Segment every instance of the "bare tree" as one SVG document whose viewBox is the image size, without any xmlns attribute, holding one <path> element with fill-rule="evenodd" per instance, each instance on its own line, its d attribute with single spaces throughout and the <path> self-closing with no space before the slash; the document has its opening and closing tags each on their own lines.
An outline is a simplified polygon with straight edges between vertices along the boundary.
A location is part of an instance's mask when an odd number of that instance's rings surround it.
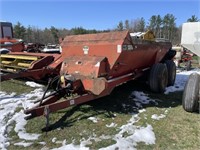
<svg viewBox="0 0 200 150">
<path fill-rule="evenodd" d="M 130 30 L 133 32 L 144 32 L 145 31 L 145 27 L 146 27 L 144 18 L 139 18 L 132 20 L 130 24 Z"/>
</svg>

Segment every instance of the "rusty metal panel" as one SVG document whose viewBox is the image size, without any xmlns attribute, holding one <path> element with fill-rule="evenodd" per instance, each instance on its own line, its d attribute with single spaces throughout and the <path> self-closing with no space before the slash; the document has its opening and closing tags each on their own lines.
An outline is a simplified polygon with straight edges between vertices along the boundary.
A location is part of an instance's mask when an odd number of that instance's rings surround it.
<svg viewBox="0 0 200 150">
<path fill-rule="evenodd" d="M 106 44 L 117 44 L 123 42 L 126 37 L 128 33 L 127 29 L 126 31 L 120 31 L 110 32 L 102 33 L 92 34 L 76 35 L 67 36 L 65 37 L 63 42 L 62 42 L 61 46 L 70 45 L 76 46 L 77 45 L 89 45 L 94 44 L 96 45 L 101 44 L 99 45 Z"/>
<path fill-rule="evenodd" d="M 136 44 L 132 45 L 134 46 L 132 50 L 122 50 L 122 51 L 115 63 L 111 69 L 111 70 L 109 73 L 109 77 L 112 78 L 116 77 L 129 73 L 134 72 L 138 70 L 144 69 L 148 67 L 150 67 L 154 64 L 160 62 L 171 47 L 171 44 L 167 43 L 163 44 L 165 43 L 159 44 L 161 43 L 151 42 L 153 43 L 143 44 Z"/>
<path fill-rule="evenodd" d="M 109 45 L 89 45 L 73 46 L 69 46 L 63 47 L 63 49 L 62 56 L 66 58 L 68 57 L 77 56 L 97 56 L 104 57 L 108 58 L 108 60 L 111 67 L 113 65 L 120 54 L 120 53 L 117 52 L 117 45 L 113 45 L 111 44 Z M 86 46 L 88 47 L 88 51 L 86 52 L 83 51 L 85 50 L 84 47 Z"/>
<path fill-rule="evenodd" d="M 94 34 L 76 35 L 70 36 L 66 36 L 62 43 L 61 42 L 62 52 L 62 56 L 66 58 L 68 57 L 75 56 L 99 56 L 108 58 L 109 64 L 111 66 L 113 65 L 120 54 L 121 51 L 120 48 L 123 43 L 129 35 L 128 31 L 117 31 L 115 32 L 111 32 Z"/>
<path fill-rule="evenodd" d="M 104 90 L 105 90 L 105 80 L 104 78 L 100 78 L 98 77 L 107 76 L 109 70 L 108 69 L 107 59 L 105 57 L 85 56 L 72 56 L 74 57 L 69 57 L 67 58 L 63 61 L 60 73 L 62 75 L 69 74 L 73 76 L 76 80 L 79 80 L 80 79 L 82 83 L 85 90 L 88 91 L 92 92 L 93 94 L 98 95 Z"/>
<path fill-rule="evenodd" d="M 86 91 L 90 91 L 91 92 L 95 95 L 100 95 L 106 88 L 106 80 L 103 78 L 98 78 L 92 79 L 84 78 L 86 79 L 82 79 L 82 82 L 84 87 Z"/>
<path fill-rule="evenodd" d="M 77 77 L 84 78 L 97 78 L 99 75 L 99 69 L 101 65 L 101 63 L 105 58 L 106 57 L 101 57 L 93 56 L 95 57 L 87 56 L 72 56 L 67 58 L 63 61 L 61 70 L 61 74 L 71 74 Z"/>
</svg>

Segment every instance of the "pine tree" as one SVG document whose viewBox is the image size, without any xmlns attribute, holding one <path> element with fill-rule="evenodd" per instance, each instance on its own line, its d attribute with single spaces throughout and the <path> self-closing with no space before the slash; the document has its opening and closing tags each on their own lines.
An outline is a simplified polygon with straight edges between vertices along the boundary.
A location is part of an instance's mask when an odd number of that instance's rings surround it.
<svg viewBox="0 0 200 150">
<path fill-rule="evenodd" d="M 20 39 L 24 39 L 26 34 L 26 29 L 23 25 L 22 26 L 20 22 L 17 22 L 16 26 L 15 24 L 14 26 L 14 30 L 13 28 L 14 32 L 14 37 Z"/>
</svg>

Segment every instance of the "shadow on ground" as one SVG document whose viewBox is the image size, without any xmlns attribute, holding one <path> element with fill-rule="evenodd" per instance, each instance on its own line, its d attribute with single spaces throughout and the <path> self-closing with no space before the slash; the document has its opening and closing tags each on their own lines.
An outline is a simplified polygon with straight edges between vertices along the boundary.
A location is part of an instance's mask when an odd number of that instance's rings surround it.
<svg viewBox="0 0 200 150">
<path fill-rule="evenodd" d="M 48 127 L 48 131 L 57 129 L 58 128 L 63 128 L 71 126 L 78 120 L 82 120 L 86 119 L 90 117 L 94 117 L 98 115 L 103 115 L 106 117 L 110 118 L 114 117 L 115 112 L 116 113 L 125 113 L 123 114 L 137 113 L 140 109 L 148 107 L 155 107 L 163 108 L 176 107 L 180 105 L 181 105 L 182 94 L 182 90 L 181 92 L 176 92 L 165 95 L 166 94 L 159 94 L 150 92 L 149 88 L 146 83 L 139 81 L 131 81 L 127 83 L 117 87 L 113 90 L 111 94 L 105 97 L 94 100 L 81 105 L 75 106 L 70 109 L 66 110 L 66 109 L 59 111 L 55 113 L 64 113 L 64 115 L 57 121 L 52 124 Z M 135 101 L 134 100 L 135 96 L 131 92 L 136 91 L 144 92 L 149 98 L 154 100 L 154 102 L 152 101 L 151 100 L 149 104 L 142 105 L 142 108 L 138 108 Z M 69 117 L 76 113 L 76 111 L 82 112 L 80 113 L 74 117 Z M 43 128 L 42 131 L 46 131 L 46 128 Z"/>
</svg>

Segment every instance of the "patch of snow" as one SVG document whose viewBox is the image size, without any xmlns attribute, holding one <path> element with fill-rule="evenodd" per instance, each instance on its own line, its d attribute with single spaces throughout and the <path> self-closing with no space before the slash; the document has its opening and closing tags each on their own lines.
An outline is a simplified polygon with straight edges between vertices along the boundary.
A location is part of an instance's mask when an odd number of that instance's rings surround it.
<svg viewBox="0 0 200 150">
<path fill-rule="evenodd" d="M 41 99 L 42 98 L 44 91 L 43 92 L 42 88 L 39 88 L 35 89 L 33 92 L 32 90 L 29 94 L 25 94 L 21 95 L 24 96 L 24 101 L 22 101 L 22 105 L 24 109 L 28 109 L 33 107 L 37 105 L 38 104 L 33 104 L 35 103 L 33 102 Z M 34 101 L 32 101 L 30 100 L 33 99 L 34 99 Z"/>
<path fill-rule="evenodd" d="M 18 135 L 20 139 L 32 140 L 36 140 L 41 135 L 37 134 L 32 134 L 26 133 L 24 126 L 26 125 L 26 120 L 24 120 L 25 115 L 22 110 L 18 112 L 16 112 L 16 109 L 20 107 L 27 106 L 34 106 L 34 104 L 32 100 L 33 98 L 37 100 L 41 98 L 43 94 L 43 90 L 40 88 L 38 89 L 36 89 L 28 94 L 15 95 L 15 93 L 8 94 L 4 92 L 0 91 L 0 137 L 0 149 L 6 149 L 10 144 L 8 136 L 8 133 L 12 130 L 10 129 L 14 128 L 14 130 Z"/>
<path fill-rule="evenodd" d="M 105 134 L 102 135 L 98 138 L 103 139 L 111 139 L 112 137 L 108 135 L 103 135 Z"/>
<path fill-rule="evenodd" d="M 42 145 L 46 145 L 46 142 L 37 142 Z"/>
<path fill-rule="evenodd" d="M 150 117 L 155 120 L 159 120 L 166 117 L 166 115 L 162 114 L 160 115 L 154 114 Z"/>
<path fill-rule="evenodd" d="M 143 104 L 149 104 L 152 100 L 154 103 L 155 100 L 149 98 L 147 93 L 146 95 L 144 92 L 133 91 L 132 93 L 135 97 L 134 100 L 139 102 Z"/>
<path fill-rule="evenodd" d="M 101 150 L 105 150 L 122 149 L 136 149 L 135 147 L 137 144 L 137 142 L 143 142 L 146 144 L 155 144 L 155 139 L 156 141 L 155 135 L 153 131 L 153 129 L 151 125 L 147 125 L 147 127 L 138 127 L 134 125 L 133 124 L 139 120 L 139 118 L 137 114 L 135 116 L 134 114 L 130 120 L 129 120 L 128 124 L 124 125 L 120 127 L 121 131 L 117 134 L 114 136 L 113 140 L 117 141 L 115 142 L 117 143 L 110 146 L 103 148 L 99 149 Z M 128 134 L 125 138 L 124 136 L 125 132 L 127 134 Z"/>
<path fill-rule="evenodd" d="M 52 140 L 53 143 L 55 143 L 57 139 L 55 136 Z"/>
<path fill-rule="evenodd" d="M 94 123 L 97 123 L 98 121 L 98 119 L 94 117 L 89 117 L 88 120 L 90 120 Z"/>
<path fill-rule="evenodd" d="M 139 113 L 142 113 L 146 111 L 146 109 L 141 109 L 140 108 Z"/>
<path fill-rule="evenodd" d="M 115 135 L 102 135 L 98 137 L 96 137 L 96 134 L 90 135 L 92 136 L 87 139 L 84 138 L 80 140 L 80 145 L 75 145 L 74 142 L 70 144 L 64 145 L 67 143 L 65 142 L 64 141 L 63 146 L 53 149 L 54 150 L 64 150 L 62 149 L 71 150 L 88 150 L 90 149 L 86 146 L 92 144 L 92 141 L 98 142 L 102 140 L 112 139 L 116 141 L 116 144 L 111 145 L 107 147 L 99 149 L 101 150 L 126 149 L 134 149 L 138 142 L 143 142 L 146 144 L 155 144 L 155 139 L 156 141 L 155 135 L 153 131 L 153 129 L 151 125 L 147 125 L 146 127 L 140 127 L 133 125 L 140 119 L 138 115 L 139 114 L 134 114 L 127 123 L 128 124 L 122 125 L 119 129 L 118 127 L 119 131 L 120 132 Z M 89 118 L 92 120 L 96 120 L 96 118 L 94 117 Z M 112 126 L 115 124 L 113 123 L 112 123 L 108 126 Z M 126 137 L 123 135 L 127 134 L 127 136 Z M 85 132 L 84 130 L 83 133 Z"/>
<path fill-rule="evenodd" d="M 18 132 L 18 135 L 20 139 L 31 140 L 37 140 L 40 135 L 41 134 L 32 134 L 26 133 L 24 126 L 25 126 L 27 122 L 24 118 L 26 116 L 23 112 L 23 110 L 22 110 L 18 113 L 16 113 L 13 117 L 13 121 L 14 119 L 16 123 L 15 128 L 16 129 L 14 129 L 17 134 Z"/>
<path fill-rule="evenodd" d="M 23 141 L 21 142 L 15 143 L 14 145 L 20 146 L 27 147 L 33 144 L 34 143 L 28 142 Z"/>
<path fill-rule="evenodd" d="M 64 142 L 62 141 L 57 141 L 54 143 L 58 144 L 62 144 Z"/>
<path fill-rule="evenodd" d="M 135 132 L 132 136 L 132 138 L 137 142 L 143 142 L 148 145 L 151 144 L 155 144 L 155 139 L 156 141 L 155 135 L 153 131 L 153 127 L 151 125 L 147 125 L 147 127 L 140 127 L 138 130 L 137 128 Z"/>
<path fill-rule="evenodd" d="M 95 139 L 95 137 L 92 137 L 92 136 L 87 139 L 88 140 L 83 139 L 81 140 L 80 145 L 81 145 L 85 147 L 87 145 L 91 145 L 93 143 L 90 141 Z"/>
<path fill-rule="evenodd" d="M 38 87 L 43 87 L 43 85 L 39 84 L 36 83 L 31 81 L 27 81 L 25 84 L 28 86 L 35 88 Z"/>
<path fill-rule="evenodd" d="M 169 110 L 167 108 L 164 112 L 165 115 L 168 114 Z"/>
<path fill-rule="evenodd" d="M 81 143 L 79 147 L 79 145 L 74 145 L 72 142 L 71 144 L 65 145 L 58 148 L 51 149 L 54 150 L 88 150 L 90 149 L 84 146 L 86 145 L 81 145 Z"/>
<path fill-rule="evenodd" d="M 158 103 L 154 100 L 148 97 L 148 94 L 143 93 L 145 92 L 137 91 L 133 91 L 130 96 L 130 98 L 134 100 L 137 107 L 135 108 L 138 109 L 144 108 L 143 107 L 144 104 L 148 104 L 152 102 L 153 103 L 157 104 Z M 142 112 L 146 110 L 138 110 Z"/>
<path fill-rule="evenodd" d="M 66 140 L 67 139 L 63 140 L 62 145 L 66 145 Z"/>
<path fill-rule="evenodd" d="M 165 94 L 169 94 L 170 92 L 183 91 L 184 89 L 185 84 L 188 79 L 189 75 L 193 73 L 200 73 L 200 70 L 196 69 L 194 70 L 188 71 L 184 71 L 176 74 L 176 78 L 174 86 L 167 87 L 164 93 Z"/>
</svg>

